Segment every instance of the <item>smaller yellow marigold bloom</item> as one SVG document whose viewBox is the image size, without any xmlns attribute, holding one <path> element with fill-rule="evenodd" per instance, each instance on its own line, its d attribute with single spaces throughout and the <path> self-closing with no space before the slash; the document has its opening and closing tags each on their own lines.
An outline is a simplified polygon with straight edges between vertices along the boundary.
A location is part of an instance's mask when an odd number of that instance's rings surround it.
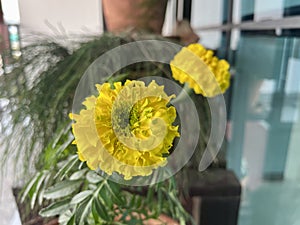
<svg viewBox="0 0 300 225">
<path fill-rule="evenodd" d="M 78 156 L 81 161 L 86 161 L 89 168 L 93 170 L 99 168 L 109 174 L 116 172 L 123 175 L 124 179 L 128 180 L 135 176 L 147 176 L 151 174 L 153 170 L 161 166 L 165 166 L 167 162 L 167 156 L 172 145 L 175 137 L 179 136 L 178 127 L 172 125 L 176 117 L 176 109 L 172 106 L 168 106 L 170 99 L 175 96 L 169 96 L 164 92 L 163 87 L 158 85 L 153 81 L 147 86 L 141 81 L 128 81 L 123 85 L 119 82 L 114 83 L 113 87 L 108 82 L 101 85 L 96 85 L 99 93 L 97 97 L 93 96 L 89 97 L 83 103 L 86 107 L 86 109 L 81 110 L 79 115 L 73 114 L 70 116 L 76 121 L 72 126 L 76 144 L 78 149 Z"/>
<path fill-rule="evenodd" d="M 212 51 L 205 49 L 201 44 L 195 43 L 197 44 L 191 44 L 187 47 L 183 47 L 181 51 L 175 55 L 174 59 L 170 63 L 171 68 L 172 72 L 172 76 L 182 84 L 187 83 L 189 84 L 190 88 L 194 89 L 196 94 L 201 94 L 207 97 L 212 97 L 225 92 L 230 84 L 230 80 L 229 65 L 226 60 L 220 60 L 215 56 L 214 56 Z"/>
</svg>

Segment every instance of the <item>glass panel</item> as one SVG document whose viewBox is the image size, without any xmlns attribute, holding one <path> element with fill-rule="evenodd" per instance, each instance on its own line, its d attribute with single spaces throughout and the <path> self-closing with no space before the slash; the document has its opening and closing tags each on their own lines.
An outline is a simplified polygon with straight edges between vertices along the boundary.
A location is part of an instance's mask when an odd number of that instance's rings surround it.
<svg viewBox="0 0 300 225">
<path fill-rule="evenodd" d="M 254 18 L 250 17 L 249 16 L 249 15 L 253 15 L 254 11 L 254 0 L 241 0 L 241 8 L 243 20 L 250 20 Z M 247 18 L 248 17 L 250 18 Z"/>
<path fill-rule="evenodd" d="M 298 0 L 285 0 L 285 5 L 284 3 L 285 7 L 290 7 L 299 6 L 300 5 L 300 1 Z"/>
<path fill-rule="evenodd" d="M 288 70 L 285 91 L 285 96 L 284 107 L 285 107 L 283 111 L 285 117 L 286 118 L 291 121 L 292 125 L 291 129 L 290 140 L 288 147 L 288 154 L 286 164 L 285 173 L 284 175 L 286 179 L 291 180 L 300 181 L 300 163 L 299 165 L 300 153 L 299 149 L 300 143 L 300 90 L 300 78 L 299 74 L 300 68 L 300 39 L 294 39 L 293 44 L 292 54 L 289 60 Z M 290 116 L 286 115 L 290 112 Z"/>
<path fill-rule="evenodd" d="M 279 38 L 247 36 L 243 35 L 241 39 L 238 51 L 236 57 L 236 69 L 237 73 L 234 79 L 234 90 L 232 102 L 232 126 L 233 138 L 230 143 L 228 151 L 228 160 L 229 166 L 235 170 L 238 175 L 242 175 L 242 160 L 244 154 L 248 155 L 247 151 L 256 148 L 262 156 L 266 150 L 265 145 L 268 139 L 269 119 L 272 115 L 274 96 L 280 86 L 282 61 L 282 56 L 285 43 L 285 38 Z M 254 141 L 257 137 L 251 136 L 254 132 L 250 132 L 254 129 L 257 130 L 261 129 L 261 134 L 258 141 Z M 257 166 L 247 162 L 247 156 L 244 160 L 244 166 L 253 168 Z M 261 170 L 256 172 L 256 176 L 262 176 L 264 167 L 260 164 Z M 252 142 L 252 146 L 247 144 Z"/>
<path fill-rule="evenodd" d="M 300 200 L 297 196 L 300 190 L 300 167 L 299 163 L 300 155 L 299 147 L 300 143 L 300 51 L 300 38 L 272 37 L 242 34 L 236 56 L 236 63 L 235 68 L 237 72 L 234 78 L 233 87 L 233 96 L 231 108 L 231 132 L 227 153 L 228 167 L 234 170 L 239 175 L 243 186 L 244 196 L 241 202 L 239 225 L 266 224 L 278 225 L 287 224 L 298 224 L 300 217 L 299 213 L 300 205 Z"/>
<path fill-rule="evenodd" d="M 283 17 L 283 15 L 287 16 L 298 15 L 300 14 L 300 0 L 238 0 L 236 1 L 241 1 L 241 14 L 244 21 L 247 20 L 253 20 L 258 21 L 270 19 L 279 19 Z"/>
</svg>

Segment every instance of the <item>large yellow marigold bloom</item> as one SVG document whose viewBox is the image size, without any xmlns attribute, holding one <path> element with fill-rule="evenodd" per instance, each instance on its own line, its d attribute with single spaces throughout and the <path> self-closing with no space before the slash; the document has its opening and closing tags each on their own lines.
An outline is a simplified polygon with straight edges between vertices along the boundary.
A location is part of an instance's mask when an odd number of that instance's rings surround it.
<svg viewBox="0 0 300 225">
<path fill-rule="evenodd" d="M 172 72 L 173 77 L 181 83 L 188 83 L 191 88 L 194 89 L 195 93 L 200 94 L 207 97 L 212 97 L 225 92 L 230 84 L 230 80 L 229 65 L 226 60 L 220 60 L 215 56 L 214 56 L 212 51 L 205 49 L 202 45 L 197 43 L 198 44 L 191 44 L 188 46 L 183 48 L 180 52 L 176 54 L 174 58 L 170 64 Z"/>
<path fill-rule="evenodd" d="M 151 174 L 153 169 L 166 165 L 169 151 L 172 146 L 174 138 L 179 136 L 178 127 L 172 125 L 176 117 L 176 109 L 172 106 L 168 106 L 170 99 L 175 96 L 169 96 L 164 92 L 163 87 L 158 85 L 153 81 L 147 86 L 141 81 L 128 81 L 123 85 L 119 82 L 113 84 L 105 83 L 101 85 L 96 85 L 99 93 L 98 97 L 93 96 L 89 97 L 83 103 L 86 107 L 86 109 L 81 110 L 79 115 L 73 114 L 70 116 L 76 121 L 72 126 L 79 157 L 80 161 L 86 161 L 89 168 L 93 170 L 99 168 L 109 174 L 115 172 L 124 175 L 124 179 L 128 180 L 135 176 L 146 176 Z"/>
</svg>

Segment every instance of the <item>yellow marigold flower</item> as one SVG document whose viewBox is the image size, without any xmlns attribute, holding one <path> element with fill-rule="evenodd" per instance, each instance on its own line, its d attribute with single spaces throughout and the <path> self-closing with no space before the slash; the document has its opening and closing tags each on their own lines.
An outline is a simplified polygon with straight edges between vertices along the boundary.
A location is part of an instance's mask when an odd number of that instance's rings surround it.
<svg viewBox="0 0 300 225">
<path fill-rule="evenodd" d="M 176 109 L 172 106 L 168 106 L 170 99 L 175 96 L 169 96 L 164 92 L 163 87 L 158 85 L 153 81 L 147 86 L 141 81 L 127 81 L 124 85 L 119 82 L 114 83 L 113 87 L 108 82 L 101 85 L 96 85 L 99 93 L 98 97 L 93 96 L 89 97 L 83 103 L 86 107 L 86 109 L 81 110 L 79 115 L 72 114 L 72 118 L 77 122 L 72 125 L 76 145 L 78 149 L 78 156 L 81 161 L 86 161 L 89 168 L 93 170 L 99 168 L 109 174 L 116 172 L 123 175 L 124 179 L 128 180 L 135 176 L 146 176 L 151 174 L 154 169 L 167 164 L 167 156 L 172 145 L 175 137 L 179 136 L 178 127 L 172 125 L 176 117 Z"/>
<path fill-rule="evenodd" d="M 190 87 L 194 90 L 196 94 L 201 94 L 207 97 L 212 97 L 225 92 L 230 84 L 230 80 L 229 65 L 226 60 L 220 60 L 215 56 L 214 56 L 212 51 L 206 49 L 200 44 L 191 44 L 187 47 L 184 47 L 180 52 L 176 54 L 174 58 L 170 64 L 172 72 L 173 77 L 181 83 L 188 83 Z"/>
</svg>

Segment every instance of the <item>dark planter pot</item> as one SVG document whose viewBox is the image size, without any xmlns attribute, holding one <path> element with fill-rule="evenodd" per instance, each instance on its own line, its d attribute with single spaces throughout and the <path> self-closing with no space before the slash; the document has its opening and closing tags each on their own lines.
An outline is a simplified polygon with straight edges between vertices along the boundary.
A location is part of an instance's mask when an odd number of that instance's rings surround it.
<svg viewBox="0 0 300 225">
<path fill-rule="evenodd" d="M 210 169 L 206 171 L 201 173 L 197 171 L 193 170 L 189 171 L 189 193 L 191 197 L 193 203 L 193 214 L 197 221 L 197 224 L 206 225 L 236 225 L 238 221 L 238 217 L 240 201 L 241 191 L 241 186 L 238 180 L 233 172 L 229 170 L 223 169 Z"/>
<path fill-rule="evenodd" d="M 154 33 L 159 34 L 161 33 L 164 21 L 167 3 L 167 0 L 102 0 L 104 19 L 107 31 L 117 33 L 130 29 L 139 30 L 145 30 Z"/>
</svg>

